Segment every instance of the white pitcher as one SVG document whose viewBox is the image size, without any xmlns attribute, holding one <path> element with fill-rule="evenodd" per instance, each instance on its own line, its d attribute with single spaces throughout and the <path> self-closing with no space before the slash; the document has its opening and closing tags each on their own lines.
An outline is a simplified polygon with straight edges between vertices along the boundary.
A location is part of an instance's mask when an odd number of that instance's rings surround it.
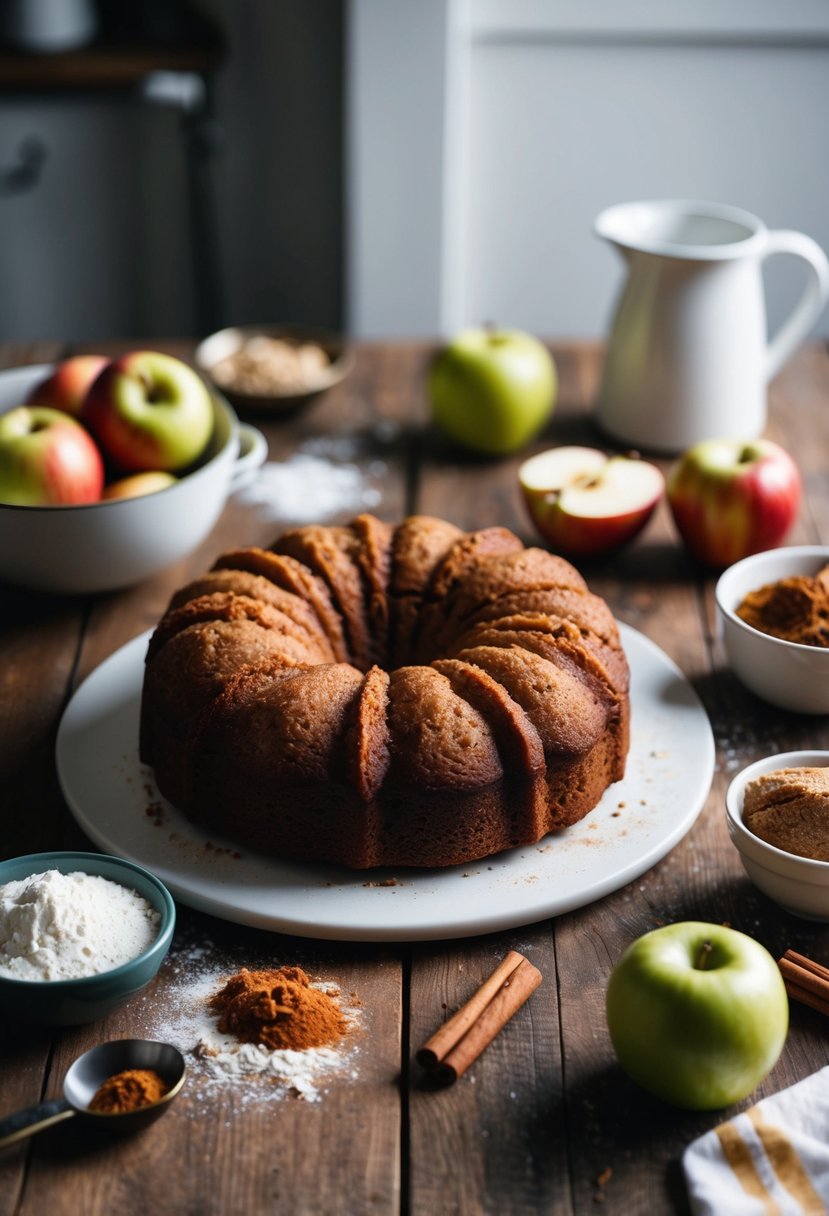
<svg viewBox="0 0 829 1216">
<path fill-rule="evenodd" d="M 829 296 L 829 259 L 810 237 L 794 231 L 769 231 L 757 217 L 736 207 L 691 201 L 655 201 L 616 205 L 598 215 L 595 232 L 619 249 L 630 270 L 612 326 L 597 409 L 598 424 L 613 438 L 634 446 L 676 454 L 699 440 L 714 437 L 756 438 L 766 427 L 766 386 L 816 320 Z M 761 270 L 764 259 L 776 253 L 794 254 L 809 266 L 809 281 L 796 307 L 771 340 L 767 341 L 765 299 Z"/>
</svg>

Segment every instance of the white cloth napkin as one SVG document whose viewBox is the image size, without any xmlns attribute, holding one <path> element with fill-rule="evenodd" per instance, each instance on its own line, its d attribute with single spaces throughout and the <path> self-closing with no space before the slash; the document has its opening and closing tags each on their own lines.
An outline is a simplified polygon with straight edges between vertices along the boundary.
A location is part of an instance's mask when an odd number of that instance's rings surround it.
<svg viewBox="0 0 829 1216">
<path fill-rule="evenodd" d="M 808 1216 L 829 1213 L 829 1065 L 791 1087 L 765 1099 L 689 1144 L 682 1158 L 691 1206 L 695 1216 Z"/>
</svg>

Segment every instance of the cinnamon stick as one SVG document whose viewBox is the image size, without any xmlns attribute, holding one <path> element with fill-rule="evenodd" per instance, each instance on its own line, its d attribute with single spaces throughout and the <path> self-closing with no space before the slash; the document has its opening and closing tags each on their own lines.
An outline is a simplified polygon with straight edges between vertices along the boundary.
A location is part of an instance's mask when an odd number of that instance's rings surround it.
<svg viewBox="0 0 829 1216">
<path fill-rule="evenodd" d="M 829 1016 L 829 969 L 811 959 L 792 950 L 787 950 L 782 958 L 777 961 L 787 992 L 791 998 Z"/>
<path fill-rule="evenodd" d="M 520 953 L 511 951 L 465 1005 L 437 1031 L 417 1053 L 417 1061 L 443 1084 L 450 1084 L 463 1074 L 469 1066 L 493 1040 L 514 1014 L 526 1001 L 542 980 L 541 973 Z"/>
</svg>

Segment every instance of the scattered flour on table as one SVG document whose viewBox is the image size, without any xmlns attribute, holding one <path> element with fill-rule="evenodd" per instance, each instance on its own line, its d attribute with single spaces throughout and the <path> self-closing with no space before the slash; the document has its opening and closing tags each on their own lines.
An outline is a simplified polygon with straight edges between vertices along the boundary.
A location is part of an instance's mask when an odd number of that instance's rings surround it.
<svg viewBox="0 0 829 1216">
<path fill-rule="evenodd" d="M 265 464 L 252 484 L 241 491 L 239 497 L 246 504 L 259 508 L 268 517 L 286 524 L 318 522 L 349 512 L 357 514 L 378 505 L 383 497 L 378 484 L 383 482 L 388 470 L 387 462 L 376 458 L 361 466 L 357 461 L 360 451 L 356 442 L 344 439 L 337 443 L 319 440 L 310 440 L 283 462 Z"/>
<path fill-rule="evenodd" d="M 79 871 L 65 874 L 53 869 L 0 885 L 0 974 L 23 981 L 50 981 L 86 977 L 113 969 L 140 955 L 156 938 L 161 915 L 134 890 L 109 879 Z"/>
<path fill-rule="evenodd" d="M 197 1075 L 201 1088 L 212 1090 L 230 1084 L 234 1089 L 234 1096 L 244 1103 L 282 1098 L 291 1093 L 313 1103 L 322 1099 L 324 1081 L 336 1073 L 357 1077 L 356 1065 L 359 1048 L 347 1035 L 335 1046 L 299 1050 L 271 1049 L 259 1044 L 241 1043 L 233 1036 L 220 1033 L 217 1028 L 218 1015 L 208 1007 L 208 1000 L 222 988 L 230 973 L 227 967 L 205 966 L 203 947 L 195 947 L 177 957 L 176 978 L 164 990 L 165 1009 L 152 1018 L 149 1030 L 153 1037 L 177 1047 L 187 1059 L 189 1073 Z M 359 1022 L 360 1010 L 345 1006 L 341 1010 L 352 1032 Z M 312 986 L 335 996 L 340 992 L 336 985 L 317 981 Z"/>
</svg>

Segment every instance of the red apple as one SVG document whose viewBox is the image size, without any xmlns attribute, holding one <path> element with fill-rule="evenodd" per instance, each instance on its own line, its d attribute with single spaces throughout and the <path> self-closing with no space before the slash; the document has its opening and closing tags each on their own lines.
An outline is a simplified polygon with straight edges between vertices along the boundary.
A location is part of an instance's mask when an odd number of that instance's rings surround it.
<svg viewBox="0 0 829 1216">
<path fill-rule="evenodd" d="M 524 462 L 519 469 L 519 483 L 531 518 L 540 533 L 555 551 L 574 557 L 590 557 L 608 554 L 632 540 L 644 527 L 663 494 L 664 480 L 658 467 L 637 458 L 619 455 L 610 457 L 596 449 L 573 446 L 563 446 L 542 452 Z"/>
<path fill-rule="evenodd" d="M 797 516 L 801 492 L 801 476 L 791 457 L 776 443 L 765 439 L 711 439 L 700 442 L 686 451 L 668 472 L 667 496 L 676 526 L 689 551 L 703 564 L 716 568 L 723 568 L 751 554 L 779 546 Z"/>
<path fill-rule="evenodd" d="M 90 503 L 100 499 L 104 481 L 103 461 L 96 445 L 83 427 L 66 414 L 48 407 L 22 405 L 0 416 L 0 501 L 14 505 L 33 506 Z"/>
<path fill-rule="evenodd" d="M 195 371 L 180 360 L 159 352 L 135 351 L 111 362 L 94 381 L 85 401 L 81 416 L 111 462 L 124 473 L 162 470 L 176 472 L 188 466 L 201 455 L 209 441 L 213 430 L 213 408 L 209 390 Z"/>
<path fill-rule="evenodd" d="M 74 417 L 78 418 L 87 393 L 93 382 L 108 363 L 108 359 L 103 356 L 91 354 L 72 357 L 58 364 L 51 374 L 37 384 L 30 392 L 27 398 L 27 403 L 43 405 L 64 411 Z"/>
<path fill-rule="evenodd" d="M 103 500 L 114 500 L 141 496 L 167 488 L 177 482 L 176 477 L 168 472 L 156 471 L 150 471 L 131 475 L 112 482 L 104 488 L 102 496 Z"/>
</svg>

